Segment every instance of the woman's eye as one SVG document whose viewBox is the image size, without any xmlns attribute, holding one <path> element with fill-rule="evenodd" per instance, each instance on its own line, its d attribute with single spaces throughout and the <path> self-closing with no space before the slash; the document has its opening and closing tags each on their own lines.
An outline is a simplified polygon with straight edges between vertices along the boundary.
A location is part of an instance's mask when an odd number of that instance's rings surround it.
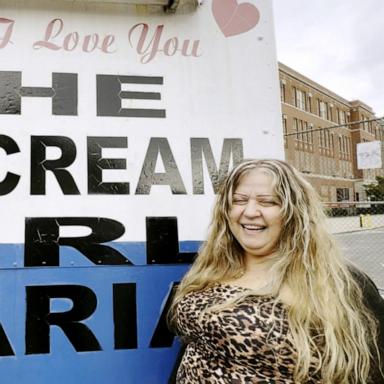
<svg viewBox="0 0 384 384">
<path fill-rule="evenodd" d="M 243 205 L 247 204 L 247 200 L 243 199 L 233 199 L 233 204 L 239 205 Z"/>
<path fill-rule="evenodd" d="M 260 201 L 259 204 L 266 207 L 270 207 L 276 205 L 277 203 L 276 201 L 268 200 L 269 201 L 265 200 L 267 201 Z"/>
</svg>

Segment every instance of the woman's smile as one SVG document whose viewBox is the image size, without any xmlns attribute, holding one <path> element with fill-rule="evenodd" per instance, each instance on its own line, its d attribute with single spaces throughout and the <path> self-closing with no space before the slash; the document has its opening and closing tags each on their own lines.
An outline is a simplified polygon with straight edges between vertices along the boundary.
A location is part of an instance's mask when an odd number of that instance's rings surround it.
<svg viewBox="0 0 384 384">
<path fill-rule="evenodd" d="M 280 203 L 274 191 L 272 176 L 260 169 L 253 169 L 241 177 L 238 185 L 233 195 L 232 204 L 229 214 L 230 220 L 230 228 L 232 233 L 243 249 L 246 257 L 260 257 L 273 255 L 276 251 L 282 228 L 282 216 Z"/>
</svg>

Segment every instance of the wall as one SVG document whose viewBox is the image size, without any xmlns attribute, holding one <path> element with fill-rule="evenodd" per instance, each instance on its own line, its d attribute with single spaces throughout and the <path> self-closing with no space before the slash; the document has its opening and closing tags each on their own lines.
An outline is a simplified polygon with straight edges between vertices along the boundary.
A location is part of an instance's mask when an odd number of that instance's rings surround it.
<svg viewBox="0 0 384 384">
<path fill-rule="evenodd" d="M 169 15 L 149 11 L 144 7 L 53 1 L 2 1 L 0 18 L 0 165 L 0 195 L 3 219 L 0 224 L 0 372 L 3 383 L 166 383 L 179 345 L 166 329 L 165 318 L 173 288 L 183 275 L 205 236 L 215 191 L 230 167 L 245 157 L 284 157 L 275 49 L 270 1 L 260 0 L 241 4 L 214 0 L 204 2 L 195 12 Z"/>
</svg>

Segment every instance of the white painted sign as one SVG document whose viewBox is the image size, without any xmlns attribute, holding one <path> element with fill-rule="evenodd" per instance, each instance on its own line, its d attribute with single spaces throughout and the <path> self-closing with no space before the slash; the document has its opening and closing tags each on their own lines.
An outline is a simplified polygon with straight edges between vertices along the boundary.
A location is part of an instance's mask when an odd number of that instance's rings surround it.
<svg viewBox="0 0 384 384">
<path fill-rule="evenodd" d="M 175 283 L 180 280 L 206 234 L 215 193 L 221 180 L 232 166 L 245 158 L 284 158 L 278 78 L 270 0 L 206 0 L 194 11 L 181 6 L 183 12 L 172 15 L 141 6 L 82 1 L 0 1 L 0 197 L 3 219 L 0 223 L 0 372 L 4 384 L 57 383 L 110 384 L 143 383 L 166 384 L 179 346 L 166 326 L 166 317 Z"/>
<path fill-rule="evenodd" d="M 24 239 L 24 217 L 49 216 L 95 216 L 112 218 L 124 224 L 125 232 L 119 240 L 145 241 L 145 216 L 174 216 L 178 218 L 180 240 L 201 240 L 205 235 L 213 194 L 212 181 L 226 172 L 234 157 L 283 157 L 277 70 L 270 1 L 266 0 L 239 4 L 235 1 L 206 1 L 195 12 L 182 15 L 138 14 L 133 6 L 119 7 L 64 2 L 60 6 L 24 7 L 19 3 L 3 5 L 0 23 L 0 76 L 2 101 L 0 114 L 2 134 L 8 137 L 15 149 L 13 154 L 1 153 L 0 164 L 2 203 L 7 218 L 0 233 L 0 243 L 22 243 Z M 7 171 L 17 175 L 18 181 L 7 179 Z"/>
<path fill-rule="evenodd" d="M 373 169 L 382 167 L 381 148 L 381 141 L 370 141 L 372 142 L 357 143 L 357 159 L 358 169 Z"/>
</svg>

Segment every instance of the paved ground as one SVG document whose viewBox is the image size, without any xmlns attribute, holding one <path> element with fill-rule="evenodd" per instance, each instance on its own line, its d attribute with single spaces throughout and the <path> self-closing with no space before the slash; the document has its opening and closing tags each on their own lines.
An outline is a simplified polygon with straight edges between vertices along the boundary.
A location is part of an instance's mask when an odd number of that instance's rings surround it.
<svg viewBox="0 0 384 384">
<path fill-rule="evenodd" d="M 341 233 L 353 231 L 362 231 L 382 227 L 384 227 L 384 215 L 380 214 L 381 215 L 366 215 L 363 219 L 359 216 L 340 217 L 332 218 L 328 218 L 327 221 L 329 228 L 332 233 Z"/>
<path fill-rule="evenodd" d="M 360 231 L 341 233 L 335 235 L 347 258 L 353 262 L 371 277 L 378 287 L 382 289 L 381 292 L 384 296 L 384 227 Z"/>
</svg>

